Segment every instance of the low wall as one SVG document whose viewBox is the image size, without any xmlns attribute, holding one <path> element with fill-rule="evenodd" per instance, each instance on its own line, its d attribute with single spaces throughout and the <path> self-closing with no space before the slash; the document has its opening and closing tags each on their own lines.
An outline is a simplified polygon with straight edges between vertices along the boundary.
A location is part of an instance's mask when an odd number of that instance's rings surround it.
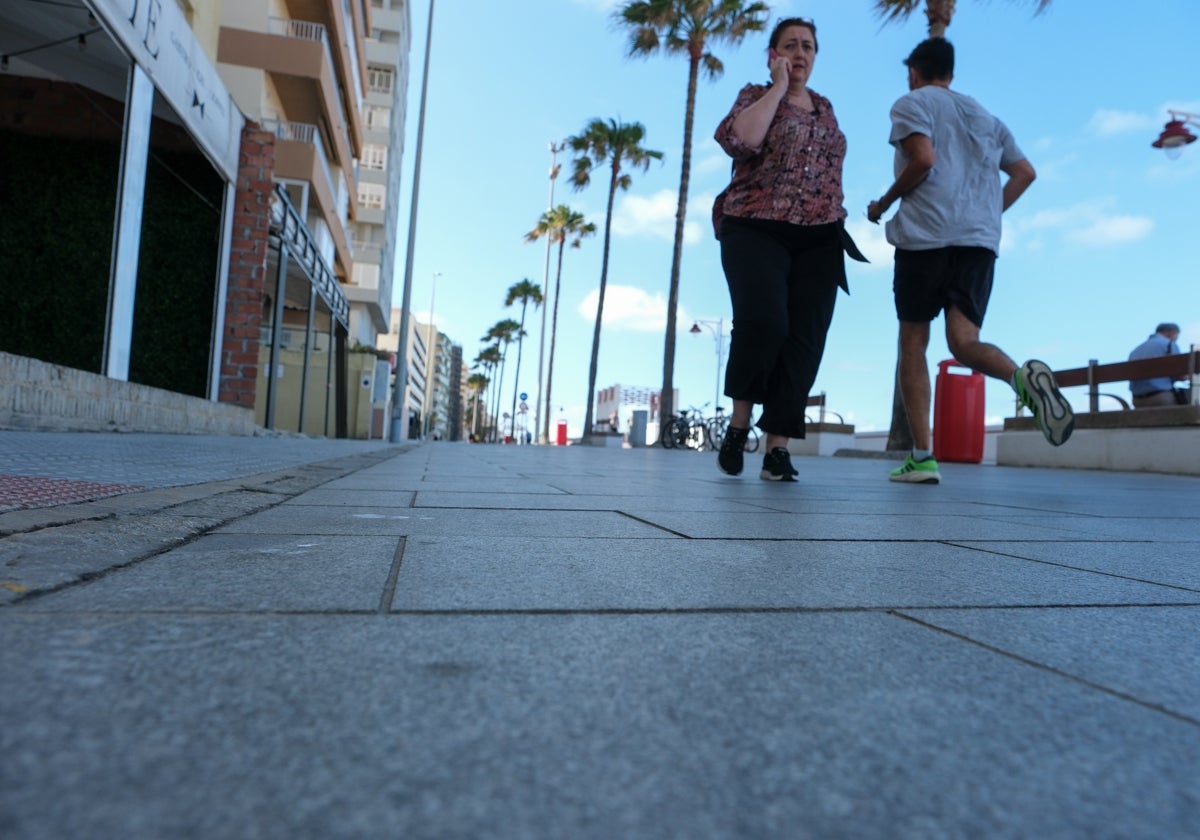
<svg viewBox="0 0 1200 840">
<path fill-rule="evenodd" d="M 998 465 L 1135 471 L 1190 475 L 1200 475 L 1200 405 L 1117 411 L 1076 413 L 1075 431 L 1063 446 L 1050 447 L 1030 417 L 1006 419 L 1004 432 L 997 437 L 996 460 Z"/>
<path fill-rule="evenodd" d="M 789 439 L 788 450 L 790 454 L 800 456 L 833 456 L 838 450 L 855 448 L 855 427 L 849 424 L 827 423 L 816 423 L 808 422 L 806 426 L 806 437 L 802 439 Z"/>
<path fill-rule="evenodd" d="M 108 378 L 100 375 L 0 352 L 0 428 L 14 430 L 60 431 L 110 431 L 197 434 L 254 435 L 257 430 L 253 410 Z"/>
</svg>

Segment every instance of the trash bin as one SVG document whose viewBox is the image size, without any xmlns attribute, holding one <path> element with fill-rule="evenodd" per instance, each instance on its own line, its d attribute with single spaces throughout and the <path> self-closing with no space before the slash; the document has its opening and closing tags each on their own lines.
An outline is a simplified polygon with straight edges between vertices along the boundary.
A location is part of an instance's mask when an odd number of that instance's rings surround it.
<svg viewBox="0 0 1200 840">
<path fill-rule="evenodd" d="M 973 463 L 980 463 L 983 458 L 985 434 L 985 378 L 982 374 L 968 369 L 968 374 L 950 373 L 950 367 L 966 368 L 953 358 L 938 363 L 934 405 L 933 445 L 934 455 L 939 461 Z"/>
<path fill-rule="evenodd" d="M 561 446 L 567 445 L 567 420 L 558 420 L 556 427 L 556 435 L 555 444 Z"/>
</svg>

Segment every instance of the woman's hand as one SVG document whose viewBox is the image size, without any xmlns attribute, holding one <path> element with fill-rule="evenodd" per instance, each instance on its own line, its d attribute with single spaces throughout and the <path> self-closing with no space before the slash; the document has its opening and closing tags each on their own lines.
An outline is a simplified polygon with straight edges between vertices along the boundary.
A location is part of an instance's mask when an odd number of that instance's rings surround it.
<svg viewBox="0 0 1200 840">
<path fill-rule="evenodd" d="M 769 63 L 770 72 L 773 85 L 781 85 L 785 88 L 790 84 L 791 62 L 786 57 L 777 54 Z"/>
</svg>

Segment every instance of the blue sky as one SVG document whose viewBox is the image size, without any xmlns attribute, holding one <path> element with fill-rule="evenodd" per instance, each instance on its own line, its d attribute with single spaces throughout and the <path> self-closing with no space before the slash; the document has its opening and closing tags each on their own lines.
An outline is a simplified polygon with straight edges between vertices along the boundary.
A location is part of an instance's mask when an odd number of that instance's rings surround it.
<svg viewBox="0 0 1200 840">
<path fill-rule="evenodd" d="M 954 89 L 973 96 L 1006 122 L 1040 177 L 1005 217 L 1001 256 L 983 335 L 1018 360 L 1039 357 L 1056 369 L 1121 360 L 1164 319 L 1182 325 L 1181 346 L 1200 342 L 1197 196 L 1200 192 L 1200 142 L 1172 161 L 1150 146 L 1173 108 L 1200 113 L 1200 88 L 1191 36 L 1200 22 L 1197 0 L 1157 0 L 1151 8 L 1105 0 L 1059 0 L 1037 17 L 1031 3 L 961 0 L 948 34 L 958 53 Z M 611 0 L 528 0 L 516 5 L 440 0 L 435 9 L 411 302 L 417 318 L 427 318 L 434 273 L 438 273 L 433 320 L 472 360 L 484 345 L 479 339 L 497 320 L 520 314 L 503 306 L 506 288 L 524 278 L 543 283 L 545 246 L 523 240 L 548 205 L 549 142 L 579 133 L 593 117 L 643 123 L 646 146 L 665 155 L 617 198 L 596 386 L 660 386 L 675 204 L 680 174 L 687 67 L 682 57 L 626 58 L 627 36 L 613 25 Z M 926 34 L 924 16 L 883 27 L 869 0 L 810 0 L 772 4 L 771 17 L 802 15 L 815 19 L 821 48 L 809 85 L 831 99 L 849 147 L 844 176 L 848 226 L 873 264 L 848 263 L 851 294 L 840 296 L 814 392 L 826 391 L 829 406 L 863 431 L 888 428 L 897 330 L 891 292 L 891 248 L 865 217 L 865 206 L 891 183 L 893 154 L 887 142 L 889 107 L 906 89 L 902 59 Z M 712 198 L 728 183 L 729 161 L 711 135 L 744 83 L 765 81 L 766 32 L 753 34 L 737 47 L 714 45 L 726 72 L 699 83 L 674 370 L 681 406 L 712 403 L 718 374 L 713 334 L 689 334 L 693 318 L 730 323 L 729 301 L 709 220 Z M 601 254 L 601 231 L 564 257 L 551 420 L 566 417 L 572 437 L 582 429 Z M 413 44 L 395 302 L 401 301 L 428 2 L 413 0 Z M 603 227 L 606 179 L 578 193 L 560 175 L 554 197 Z M 519 389 L 536 395 L 541 314 L 530 313 Z M 986 398 L 989 423 L 1012 414 L 1011 390 L 990 380 Z M 948 357 L 939 318 L 929 352 L 931 369 Z M 505 376 L 503 405 L 510 403 L 517 353 L 512 347 Z M 1078 407 L 1087 407 L 1083 390 L 1067 391 Z"/>
</svg>

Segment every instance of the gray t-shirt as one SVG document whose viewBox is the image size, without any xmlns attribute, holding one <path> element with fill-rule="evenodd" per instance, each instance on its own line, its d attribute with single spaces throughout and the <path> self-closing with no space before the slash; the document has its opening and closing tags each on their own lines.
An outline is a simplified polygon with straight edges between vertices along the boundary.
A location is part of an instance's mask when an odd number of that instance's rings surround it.
<svg viewBox="0 0 1200 840">
<path fill-rule="evenodd" d="M 1000 168 L 1025 159 L 1008 128 L 972 98 L 938 85 L 926 85 L 903 96 L 892 106 L 890 143 L 896 147 L 894 169 L 898 176 L 908 160 L 899 143 L 916 132 L 931 138 L 937 160 L 925 180 L 901 199 L 897 213 L 886 223 L 886 239 L 896 247 L 908 250 L 926 250 L 950 246 L 980 246 L 998 253 L 1003 205 Z"/>
</svg>

